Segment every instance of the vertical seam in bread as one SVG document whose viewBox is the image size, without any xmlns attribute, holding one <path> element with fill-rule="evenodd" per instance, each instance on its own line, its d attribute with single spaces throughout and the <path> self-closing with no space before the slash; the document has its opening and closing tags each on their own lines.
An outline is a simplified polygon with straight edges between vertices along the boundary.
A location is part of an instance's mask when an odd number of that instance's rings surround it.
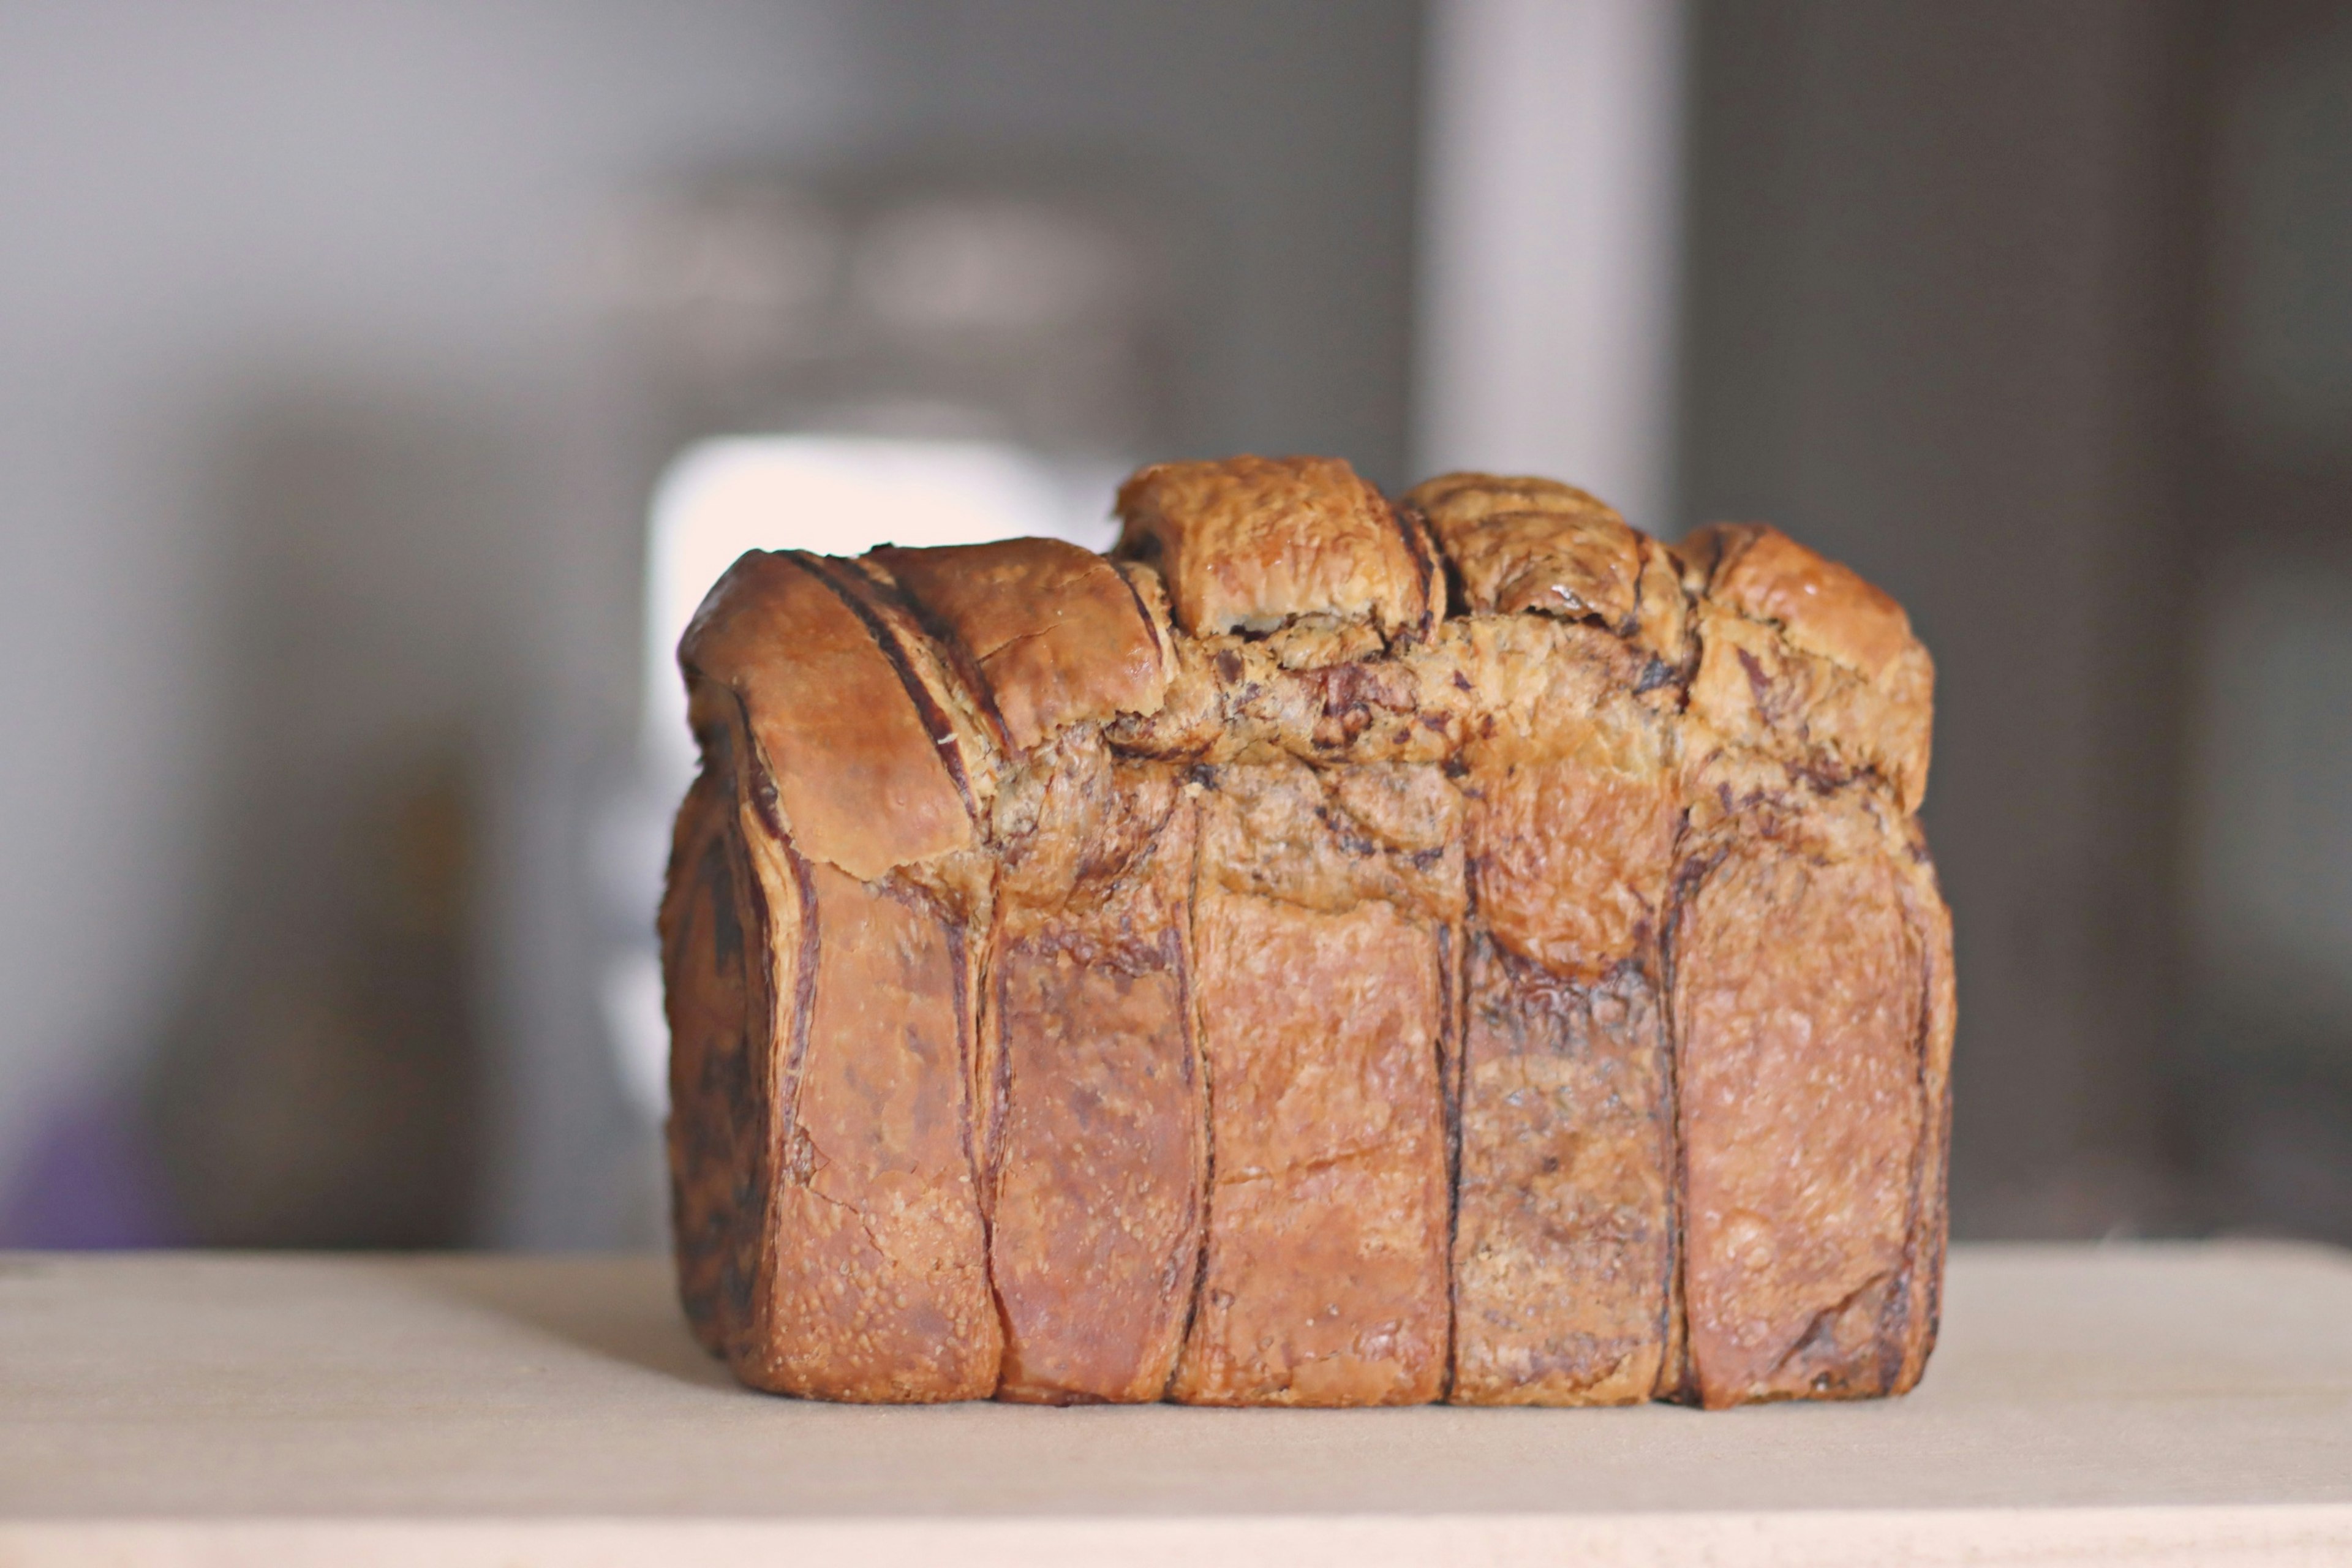
<svg viewBox="0 0 2352 1568">
<path fill-rule="evenodd" d="M 887 595 L 892 605 L 907 615 L 940 650 L 943 659 L 970 695 L 999 750 L 1010 757 L 1017 752 L 992 686 L 971 650 L 951 626 L 921 599 L 908 591 L 883 562 L 877 562 L 870 555 L 856 562 L 877 594 Z"/>
<path fill-rule="evenodd" d="M 1378 502 L 1385 510 L 1398 531 L 1416 572 L 1421 614 L 1412 626 L 1389 629 L 1392 639 L 1425 641 L 1436 622 L 1444 618 L 1446 580 L 1438 567 L 1441 553 L 1419 510 L 1382 500 Z"/>
<path fill-rule="evenodd" d="M 1457 1363 L 1459 1321 L 1457 1256 L 1460 1210 L 1462 1078 L 1466 1056 L 1466 1032 L 1460 1016 L 1467 994 L 1462 969 L 1466 963 L 1468 923 L 1466 908 L 1458 942 L 1454 923 L 1439 922 L 1437 957 L 1441 1003 L 1441 1025 L 1437 1043 L 1441 1111 L 1444 1121 L 1446 1178 L 1445 1270 L 1446 1325 L 1444 1357 L 1437 1403 L 1452 1403 Z"/>
<path fill-rule="evenodd" d="M 1202 1152 L 1192 1279 L 1181 1330 L 1159 1398 L 1171 1399 L 1191 1350 L 1207 1277 L 1216 1179 L 1213 1070 L 1205 1047 L 1204 1026 L 1200 1015 L 1200 994 L 1194 980 L 1193 949 L 1207 835 L 1195 832 L 1192 848 L 1192 868 L 1185 899 L 1184 936 L 1181 949 L 1182 1012 L 1188 1062 L 1197 1087 L 1194 1098 Z M 1182 788 L 1196 792 L 1203 786 L 1190 781 Z"/>
<path fill-rule="evenodd" d="M 772 1033 L 778 998 L 774 965 L 779 960 L 775 915 L 750 844 L 742 837 L 740 803 L 730 849 L 741 854 L 747 894 L 762 934 L 759 950 L 765 960 L 755 996 Z M 754 1268 L 748 1321 L 739 1324 L 730 1360 L 759 1352 L 773 1317 L 773 1268 L 777 1241 L 763 1194 L 758 1232 L 751 1251 Z M 740 691 L 724 688 L 734 710 L 741 741 L 738 776 L 751 784 L 752 812 L 774 833 L 774 841 L 790 853 L 789 841 L 781 831 L 772 778 L 750 721 L 748 706 Z M 767 1124 L 757 1133 L 766 1151 L 765 1186 L 771 1190 L 782 1175 L 789 1146 L 793 1114 L 784 1102 L 784 1072 L 770 1052 L 758 1068 L 767 1080 Z M 803 952 L 815 927 L 814 901 L 802 899 Z M 802 991 L 813 986 L 814 973 L 804 965 L 794 980 Z"/>
<path fill-rule="evenodd" d="M 1175 658 L 1168 627 L 1153 614 L 1134 577 L 1134 573 L 1151 570 L 1148 564 L 1139 562 L 1113 561 L 1109 563 L 1127 591 L 1138 615 L 1150 635 L 1163 677 L 1172 679 L 1175 668 Z"/>
<path fill-rule="evenodd" d="M 788 552 L 786 557 L 807 571 L 833 593 L 857 617 L 892 665 L 932 741 L 937 755 L 949 774 L 969 817 L 977 824 L 980 813 L 954 726 L 937 699 L 919 675 L 898 635 L 858 589 L 826 568 L 827 558 L 796 551 Z"/>
</svg>

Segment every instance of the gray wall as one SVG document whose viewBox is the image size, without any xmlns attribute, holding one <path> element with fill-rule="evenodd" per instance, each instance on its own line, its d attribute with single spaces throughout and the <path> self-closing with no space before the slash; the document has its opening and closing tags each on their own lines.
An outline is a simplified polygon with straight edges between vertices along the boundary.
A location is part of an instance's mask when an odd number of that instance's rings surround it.
<svg viewBox="0 0 2352 1568">
<path fill-rule="evenodd" d="M 1181 361 L 1178 429 L 1187 455 L 1306 451 L 1344 455 L 1384 485 L 1404 481 L 1422 5 L 1404 0 L 1191 0 L 1184 4 L 1096 5 L 1083 0 L 911 0 L 875 8 L 903 95 L 899 122 L 908 142 L 985 164 L 1045 159 L 1134 177 L 1196 227 L 1185 291 L 1195 309 Z"/>
<path fill-rule="evenodd" d="M 178 1127 L 181 1176 L 263 1195 L 308 1188 L 351 1197 L 440 1162 L 467 1164 L 467 1213 L 380 1204 L 341 1239 L 425 1239 L 451 1228 L 530 1244 L 596 1243 L 650 1234 L 649 1148 L 615 1092 L 592 995 L 603 941 L 587 886 L 594 804 L 625 763 L 635 697 L 638 526 L 674 425 L 640 377 L 604 259 L 628 217 L 668 183 L 716 170 L 943 161 L 975 169 L 1070 163 L 1161 193 L 1186 229 L 1193 320 L 1171 375 L 1184 447 L 1341 450 L 1387 481 L 1402 477 L 1418 7 L 1400 1 L 1130 6 L 1066 3 L 359 3 L 325 5 L 101 0 L 0 7 L 0 1187 L 60 1112 L 93 1099 L 136 1103 Z M 342 1199 L 290 1209 L 221 1200 L 198 1229 L 248 1239 L 334 1240 Z M 415 1108 L 449 1088 L 479 1113 L 444 1126 Z M 421 1046 L 456 1033 L 473 1044 L 435 1066 Z M 456 879 L 460 906 L 435 916 L 436 878 Z M 394 1127 L 356 1166 L 362 1124 Z"/>
<path fill-rule="evenodd" d="M 2172 1204 L 2161 1144 L 2162 1049 L 2176 994 L 2171 883 L 2179 774 L 2172 707 L 2179 688 L 2178 438 L 2188 350 L 2179 338 L 2194 121 L 2179 100 L 2185 10 L 2132 0 L 1912 5 L 1716 1 L 1696 13 L 1681 511 L 1685 519 L 1767 518 L 1850 563 L 1901 597 L 1939 664 L 1937 757 L 1926 818 L 1958 926 L 1960 1012 L 1956 1072 L 1955 1228 L 1961 1234 L 2068 1234 L 2167 1223 Z"/>
<path fill-rule="evenodd" d="M 133 1079 L 161 1042 L 189 1031 L 270 1033 L 246 1006 L 281 1012 L 289 1041 L 335 1034 L 343 1001 L 330 976 L 364 876 L 335 865 L 380 776 L 426 752 L 455 752 L 475 802 L 491 799 L 535 736 L 578 727 L 630 667 L 614 645 L 631 602 L 616 583 L 635 507 L 604 480 L 614 426 L 593 266 L 601 229 L 632 182 L 701 160 L 823 146 L 861 127 L 865 66 L 845 7 L 736 5 L 115 4 L 0 6 L 0 512 L 10 565 L 0 576 L 0 1171 L 39 1118 L 110 1079 Z M 506 859 L 494 844 L 475 863 L 486 895 Z M 314 1138 L 338 1100 L 278 1130 Z"/>
<path fill-rule="evenodd" d="M 396 1238 L 447 1228 L 530 1244 L 604 1243 L 651 1233 L 651 1148 L 614 1084 L 593 990 L 609 933 L 591 883 L 596 810 L 629 763 L 641 509 L 678 428 L 637 361 L 606 259 L 620 229 L 671 183 L 729 168 L 1060 170 L 1119 184 L 1163 207 L 1181 244 L 1187 321 L 1168 371 L 1178 447 L 1337 450 L 1389 483 L 1404 474 L 1421 7 L 1400 0 L 1222 0 L 1168 5 L 1033 0 L 278 5 L 104 0 L 68 7 L 0 5 L 0 1184 L 59 1110 L 112 1089 L 179 1122 L 181 1153 L 230 1192 L 345 1194 L 305 1210 L 216 1205 L 213 1234 Z M 2077 1233 L 2177 1216 L 2159 1041 L 2179 1000 L 2176 879 L 2189 534 L 2180 524 L 2200 126 L 2191 68 L 2209 7 L 2123 0 L 1910 6 L 1713 0 L 1695 7 L 1679 516 L 1771 518 L 1883 582 L 1909 605 L 1942 668 L 1937 774 L 1927 811 L 1962 944 L 1956 1214 L 1964 1233 Z M 406 1206 L 363 1198 L 404 1154 L 464 1174 Z M 467 1096 L 472 1117 L 433 1123 L 436 1084 Z M 370 1117 L 394 1131 L 357 1165 Z"/>
</svg>

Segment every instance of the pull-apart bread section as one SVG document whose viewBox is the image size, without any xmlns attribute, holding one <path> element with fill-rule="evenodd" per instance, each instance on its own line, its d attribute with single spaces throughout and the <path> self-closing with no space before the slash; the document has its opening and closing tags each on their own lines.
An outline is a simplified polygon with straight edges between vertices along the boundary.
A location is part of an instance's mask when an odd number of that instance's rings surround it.
<svg viewBox="0 0 2352 1568">
<path fill-rule="evenodd" d="M 1954 1010 L 1949 921 L 1914 813 L 1926 791 L 1932 668 L 1898 605 L 1860 579 L 1766 527 L 1717 527 L 1684 547 L 1699 653 L 1685 720 L 1686 818 L 1677 853 L 1668 937 L 1682 1149 L 1686 1346 L 1682 1391 L 1711 1406 L 1754 1399 L 1897 1394 L 1916 1384 L 1935 1336 L 1945 1235 L 1944 1176 Z"/>
<path fill-rule="evenodd" d="M 1259 1405 L 1731 1403 L 1897 1393 L 1916 1380 L 1932 1340 L 1941 1263 L 1951 994 L 1948 925 L 1914 816 L 1926 783 L 1931 668 L 1892 600 L 1768 528 L 1715 528 L 1670 552 L 1585 493 L 1548 480 L 1448 474 L 1391 503 L 1337 460 L 1241 458 L 1147 468 L 1123 486 L 1111 558 L 1046 540 L 829 558 L 751 552 L 715 587 L 679 649 L 704 765 L 680 810 L 661 926 L 673 1043 L 670 1142 L 680 1287 L 698 1337 L 754 1386 L 823 1398 Z"/>
<path fill-rule="evenodd" d="M 974 858 L 972 734 L 959 728 L 941 672 L 870 582 L 844 563 L 754 552 L 722 579 L 686 635 L 683 660 L 704 766 L 680 817 L 661 926 L 673 1037 L 670 1137 L 676 1233 L 688 1311 L 700 1336 L 748 1384 L 779 1392 L 859 1401 L 985 1397 L 996 1384 L 1003 1337 L 991 1295 L 982 1193 L 971 1154 L 979 1114 L 971 1080 L 974 955 L 961 896 L 977 876 L 949 879 Z M 937 881 L 908 875 L 913 866 L 939 867 Z"/>
<path fill-rule="evenodd" d="M 1459 571 L 1470 613 L 1449 624 L 1448 646 L 1477 715 L 1451 768 L 1466 805 L 1474 916 L 1465 954 L 1465 1026 L 1459 1100 L 1453 1398 L 1465 1404 L 1602 1404 L 1643 1401 L 1666 1389 L 1675 1322 L 1674 1132 L 1660 939 L 1682 804 L 1675 726 L 1686 648 L 1683 596 L 1671 558 L 1589 495 L 1547 481 L 1452 474 L 1411 492 Z"/>
<path fill-rule="evenodd" d="M 1186 762 L 1202 826 L 1192 916 L 1212 1156 L 1202 1278 L 1171 1398 L 1206 1405 L 1369 1405 L 1431 1402 L 1444 1390 L 1447 1362 L 1449 1175 L 1444 1064 L 1453 1046 L 1454 984 L 1464 899 L 1460 800 L 1432 755 L 1385 754 L 1360 717 L 1376 706 L 1412 720 L 1412 672 L 1394 655 L 1429 633 L 1442 611 L 1443 579 L 1425 533 L 1339 462 L 1243 459 L 1146 468 L 1121 490 L 1122 553 L 1160 562 L 1169 574 L 1181 647 L 1171 722 L 1128 725 L 1114 739 L 1133 752 Z"/>
</svg>

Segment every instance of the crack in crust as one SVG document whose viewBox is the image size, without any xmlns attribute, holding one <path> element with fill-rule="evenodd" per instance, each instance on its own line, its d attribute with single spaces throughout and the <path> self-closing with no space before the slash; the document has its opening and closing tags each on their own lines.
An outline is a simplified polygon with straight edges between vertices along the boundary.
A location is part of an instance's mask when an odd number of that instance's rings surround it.
<svg viewBox="0 0 2352 1568">
<path fill-rule="evenodd" d="M 674 1044 L 669 1142 L 681 1294 L 698 1338 L 754 1386 L 835 1399 L 1263 1404 L 1737 1402 L 1899 1394 L 1920 1376 L 1939 1311 L 1952 1007 L 1949 924 L 1916 816 L 1927 770 L 1933 668 L 1891 598 L 1767 527 L 1723 524 L 1669 552 L 1586 493 L 1549 480 L 1446 474 L 1391 503 L 1335 460 L 1243 458 L 1145 468 L 1122 489 L 1117 559 L 1044 540 L 832 559 L 751 553 L 716 586 L 679 650 L 705 767 L 681 808 L 660 925 Z"/>
</svg>

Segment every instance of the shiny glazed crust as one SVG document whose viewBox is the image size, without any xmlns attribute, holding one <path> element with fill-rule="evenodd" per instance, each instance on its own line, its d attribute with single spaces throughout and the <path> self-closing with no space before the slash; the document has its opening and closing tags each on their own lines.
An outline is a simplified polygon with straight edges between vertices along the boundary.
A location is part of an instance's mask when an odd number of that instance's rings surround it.
<svg viewBox="0 0 2352 1568">
<path fill-rule="evenodd" d="M 836 560 L 753 552 L 716 586 L 679 650 L 705 766 L 681 808 L 661 923 L 674 1046 L 669 1141 L 681 1291 L 698 1337 L 753 1386 L 829 1399 L 1303 1405 L 1702 1403 L 1898 1394 L 1916 1382 L 1933 1341 L 1940 1283 L 1952 996 L 1949 925 L 1915 816 L 1927 782 L 1933 668 L 1892 599 L 1769 528 L 1721 525 L 1669 552 L 1585 493 L 1550 480 L 1452 473 L 1391 504 L 1339 461 L 1249 458 L 1147 468 L 1122 488 L 1117 558 L 1042 540 Z"/>
</svg>

